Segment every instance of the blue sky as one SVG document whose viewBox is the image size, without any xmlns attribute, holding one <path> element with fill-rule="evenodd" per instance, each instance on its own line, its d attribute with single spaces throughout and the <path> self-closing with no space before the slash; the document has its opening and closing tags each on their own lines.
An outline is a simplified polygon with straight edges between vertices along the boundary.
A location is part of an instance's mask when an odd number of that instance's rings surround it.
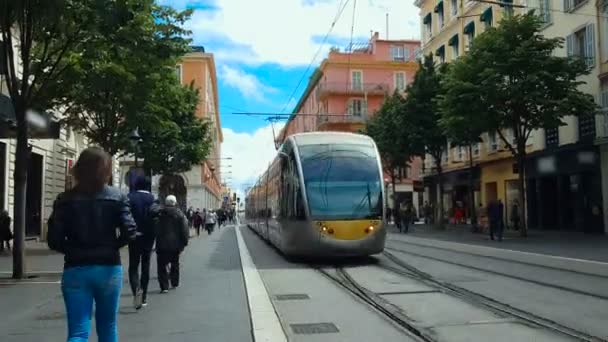
<svg viewBox="0 0 608 342">
<path fill-rule="evenodd" d="M 389 31 L 392 39 L 418 38 L 420 29 L 417 9 L 412 0 L 188 0 L 156 0 L 161 4 L 181 9 L 190 8 L 195 10 L 187 26 L 192 32 L 193 44 L 204 46 L 207 52 L 213 53 L 216 61 L 221 121 L 224 137 L 222 154 L 233 158 L 233 185 L 239 189 L 253 181 L 273 157 L 275 152 L 272 140 L 273 129 L 265 118 L 230 115 L 234 112 L 291 112 L 307 84 L 308 76 L 322 60 L 331 46 L 346 47 L 350 39 L 352 29 L 354 42 L 365 42 L 374 30 L 380 32 L 381 38 L 386 38 L 386 14 L 389 13 Z M 336 18 L 338 11 L 345 4 L 344 10 L 336 22 L 325 44 L 321 44 L 332 23 Z M 318 49 L 322 49 L 317 58 L 313 58 Z M 306 70 L 312 60 L 311 68 Z M 301 78 L 302 83 L 296 88 Z"/>
</svg>

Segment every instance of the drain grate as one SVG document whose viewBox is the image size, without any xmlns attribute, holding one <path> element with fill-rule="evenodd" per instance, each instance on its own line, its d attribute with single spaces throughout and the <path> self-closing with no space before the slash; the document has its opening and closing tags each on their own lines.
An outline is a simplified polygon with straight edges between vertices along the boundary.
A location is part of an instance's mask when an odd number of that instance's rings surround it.
<svg viewBox="0 0 608 342">
<path fill-rule="evenodd" d="M 281 294 L 279 295 L 275 295 L 275 299 L 279 301 L 294 300 L 307 300 L 311 298 L 306 294 Z"/>
<path fill-rule="evenodd" d="M 290 324 L 291 328 L 295 334 L 308 334 L 306 335 L 317 334 L 338 333 L 339 329 L 332 323 L 310 323 L 306 324 Z"/>
</svg>

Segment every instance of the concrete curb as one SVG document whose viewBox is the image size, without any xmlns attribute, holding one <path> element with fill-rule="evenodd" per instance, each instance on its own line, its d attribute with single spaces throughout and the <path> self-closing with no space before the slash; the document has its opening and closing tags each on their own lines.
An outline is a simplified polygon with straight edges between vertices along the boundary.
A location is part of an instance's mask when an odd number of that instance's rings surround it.
<svg viewBox="0 0 608 342">
<path fill-rule="evenodd" d="M 405 243 L 423 247 L 428 247 L 493 258 L 533 265 L 586 274 L 594 276 L 608 277 L 608 263 L 596 261 L 555 256 L 551 255 L 534 253 L 505 249 L 482 246 L 471 244 L 459 243 L 433 239 L 408 236 L 391 236 L 392 239 Z"/>
<path fill-rule="evenodd" d="M 253 261 L 241 234 L 240 229 L 240 224 L 235 227 L 244 280 L 251 318 L 254 342 L 287 342 L 287 338 L 283 330 L 279 320 L 260 275 Z"/>
</svg>

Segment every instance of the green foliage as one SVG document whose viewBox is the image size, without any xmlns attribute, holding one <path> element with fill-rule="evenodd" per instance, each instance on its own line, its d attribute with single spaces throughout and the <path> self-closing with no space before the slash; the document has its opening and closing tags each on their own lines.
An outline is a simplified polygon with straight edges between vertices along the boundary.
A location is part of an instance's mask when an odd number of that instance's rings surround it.
<svg viewBox="0 0 608 342">
<path fill-rule="evenodd" d="M 382 159 L 385 172 L 389 173 L 392 177 L 396 168 L 403 167 L 407 167 L 407 164 L 411 159 L 414 153 L 412 144 L 406 131 L 410 127 L 405 119 L 404 105 L 405 99 L 397 92 L 385 100 L 382 106 L 368 122 L 366 128 L 366 134 L 373 138 L 377 146 Z"/>
<path fill-rule="evenodd" d="M 441 93 L 442 89 L 440 83 L 443 69 L 438 70 L 434 63 L 431 55 L 427 57 L 420 64 L 419 69 L 413 81 L 407 88 L 407 97 L 405 105 L 406 119 L 414 129 L 408 133 L 415 145 L 424 148 L 417 148 L 418 154 L 423 157 L 425 152 L 430 154 L 439 166 L 441 158 L 447 147 L 447 140 L 443 130 L 438 123 L 441 116 L 439 106 L 435 100 Z"/>
<path fill-rule="evenodd" d="M 145 167 L 155 174 L 175 174 L 188 171 L 192 165 L 201 163 L 208 154 L 212 146 L 212 142 L 210 138 L 212 126 L 209 121 L 205 121 L 195 116 L 196 110 L 199 100 L 198 91 L 191 86 L 182 86 L 170 81 L 159 83 L 149 103 L 139 124 L 142 141 L 139 147 L 139 154 L 145 161 Z"/>
<path fill-rule="evenodd" d="M 177 85 L 177 80 L 169 76 L 178 58 L 188 51 L 189 40 L 184 36 L 188 33 L 181 26 L 191 12 L 177 12 L 172 9 L 155 5 L 153 0 L 124 0 L 119 2 L 107 0 L 96 1 L 94 7 L 95 18 L 90 24 L 90 34 L 64 77 L 72 86 L 67 89 L 64 99 L 67 107 L 65 122 L 81 131 L 90 139 L 112 154 L 128 149 L 130 143 L 128 137 L 133 128 L 141 122 L 144 117 L 148 118 L 151 114 L 144 111 L 155 106 L 149 102 L 173 103 L 169 101 L 163 101 L 157 90 L 159 83 L 172 82 Z"/>
<path fill-rule="evenodd" d="M 474 84 L 466 83 L 458 83 L 456 89 L 452 81 L 454 78 L 442 77 L 441 83 L 442 91 L 435 101 L 438 101 L 440 112 L 439 125 L 453 146 L 467 146 L 472 145 L 481 141 L 481 135 L 488 130 L 487 120 L 478 114 L 484 110 L 474 91 L 478 86 Z M 454 75 L 464 70 L 461 65 L 457 69 L 446 73 L 446 75 Z M 452 69 L 450 65 L 445 69 Z"/>
<path fill-rule="evenodd" d="M 514 155 L 525 153 L 526 141 L 533 130 L 543 128 L 554 128 L 563 124 L 562 117 L 569 115 L 593 115 L 596 111 L 596 106 L 591 95 L 581 92 L 578 88 L 583 82 L 578 78 L 588 73 L 588 68 L 582 59 L 554 56 L 554 50 L 563 46 L 563 38 L 546 38 L 539 32 L 543 24 L 539 18 L 531 13 L 503 19 L 496 28 L 490 28 L 476 38 L 469 53 L 453 62 L 444 84 L 446 95 L 439 101 L 442 109 L 453 125 L 462 125 L 463 121 L 468 122 L 477 129 L 480 123 L 489 131 L 497 131 Z M 515 146 L 502 135 L 501 129 L 512 129 L 516 140 Z"/>
</svg>

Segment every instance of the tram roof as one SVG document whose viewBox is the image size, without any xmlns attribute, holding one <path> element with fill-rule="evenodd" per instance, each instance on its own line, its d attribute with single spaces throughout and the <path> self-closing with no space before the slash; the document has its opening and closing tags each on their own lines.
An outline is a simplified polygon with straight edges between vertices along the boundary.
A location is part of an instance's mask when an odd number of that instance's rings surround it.
<svg viewBox="0 0 608 342">
<path fill-rule="evenodd" d="M 335 143 L 358 144 L 373 145 L 373 141 L 370 137 L 365 135 L 345 132 L 309 132 L 305 133 L 299 133 L 291 136 L 297 145 L 304 145 L 329 144 Z"/>
</svg>

